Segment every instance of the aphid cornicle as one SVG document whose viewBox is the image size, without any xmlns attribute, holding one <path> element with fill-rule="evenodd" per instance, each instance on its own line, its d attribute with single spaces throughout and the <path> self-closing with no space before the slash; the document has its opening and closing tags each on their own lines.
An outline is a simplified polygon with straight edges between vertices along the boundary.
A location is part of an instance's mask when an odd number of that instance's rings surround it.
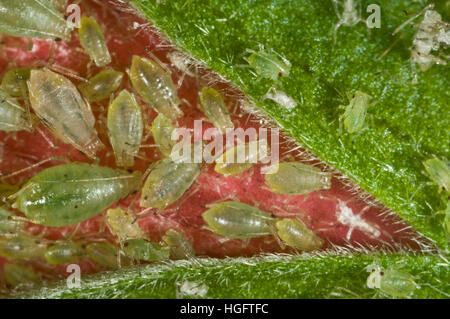
<svg viewBox="0 0 450 319">
<path fill-rule="evenodd" d="M 202 108 L 205 114 L 208 118 L 213 124 L 222 134 L 226 134 L 226 129 L 233 129 L 234 125 L 232 121 L 227 107 L 224 102 L 223 98 L 219 92 L 214 89 L 210 87 L 203 87 L 203 88 L 200 94 L 200 100 Z"/>
<path fill-rule="evenodd" d="M 32 131 L 32 123 L 29 115 L 23 107 L 19 104 L 15 98 L 10 97 L 5 93 L 0 90 L 0 131 L 18 131 L 23 130 Z"/>
<path fill-rule="evenodd" d="M 4 265 L 3 270 L 6 283 L 11 286 L 14 287 L 21 285 L 31 285 L 36 284 L 40 282 L 40 276 L 32 267 L 19 263 L 9 262 Z"/>
<path fill-rule="evenodd" d="M 90 78 L 87 83 L 81 83 L 78 87 L 83 96 L 90 102 L 97 102 L 105 99 L 110 97 L 110 95 L 118 89 L 122 81 L 124 73 L 110 69 L 106 69 L 101 71 L 94 76 Z"/>
<path fill-rule="evenodd" d="M 273 50 L 264 49 L 262 46 L 259 51 L 255 51 L 247 48 L 246 52 L 251 54 L 249 56 L 244 58 L 248 62 L 249 66 L 253 68 L 257 74 L 263 78 L 267 78 L 275 81 L 281 76 L 285 77 L 289 76 L 290 71 L 291 67 L 291 63 L 285 58 Z"/>
<path fill-rule="evenodd" d="M 137 221 L 124 210 L 119 208 L 115 209 L 109 209 L 107 212 L 107 221 L 113 232 L 118 236 L 121 241 L 138 238 L 138 239 L 147 237 L 145 233 L 140 227 Z"/>
<path fill-rule="evenodd" d="M 163 241 L 169 246 L 170 250 L 170 257 L 176 260 L 187 259 L 191 258 L 195 256 L 195 251 L 192 246 L 190 242 L 180 233 L 170 228 L 163 237 Z"/>
<path fill-rule="evenodd" d="M 21 259 L 26 260 L 43 257 L 47 248 L 46 244 L 37 239 L 27 235 L 14 235 L 0 238 L 0 256 L 1 256 L 13 259 Z"/>
<path fill-rule="evenodd" d="M 174 127 L 171 120 L 163 115 L 164 114 L 159 114 L 152 123 L 152 128 L 151 130 L 154 141 L 158 146 L 159 150 L 163 156 L 170 156 L 173 147 L 176 143 L 176 141 L 172 140 L 172 134 L 175 128 Z"/>
<path fill-rule="evenodd" d="M 278 237 L 285 243 L 288 245 L 303 251 L 310 251 L 320 249 L 323 245 L 323 240 L 315 234 L 309 229 L 303 223 L 299 221 L 294 219 L 285 218 L 280 220 L 275 223 L 276 228 Z"/>
<path fill-rule="evenodd" d="M 73 242 L 68 242 L 66 243 L 57 243 L 47 248 L 47 249 L 44 255 L 45 260 L 50 264 L 55 265 L 65 264 L 74 262 L 79 261 L 84 258 L 86 254 L 80 244 Z"/>
<path fill-rule="evenodd" d="M 138 153 L 142 141 L 143 131 L 143 118 L 142 111 L 133 94 L 123 89 L 110 105 L 108 109 L 107 122 L 108 133 L 112 147 L 113 147 L 116 161 L 116 165 L 124 167 L 130 167 L 134 165 L 134 158 Z"/>
<path fill-rule="evenodd" d="M 5 234 L 16 234 L 23 230 L 25 226 L 25 222 L 21 220 L 15 220 L 11 217 L 15 216 L 14 213 L 6 209 L 7 208 L 0 207 L 0 235 Z"/>
<path fill-rule="evenodd" d="M 215 170 L 216 172 L 227 176 L 239 174 L 249 169 L 256 163 L 269 155 L 270 150 L 266 140 L 262 139 L 260 140 L 252 141 L 248 143 L 242 143 L 228 149 L 220 156 L 216 160 Z"/>
<path fill-rule="evenodd" d="M 108 243 L 104 242 L 94 242 L 88 244 L 85 249 L 88 256 L 93 260 L 102 266 L 112 269 L 118 268 L 120 266 L 126 266 L 130 264 L 130 260 L 124 256 L 120 255 L 120 265 L 119 262 L 119 250 L 115 247 Z"/>
<path fill-rule="evenodd" d="M 209 229 L 215 233 L 221 235 L 231 238 L 241 238 L 239 239 L 253 238 L 273 234 L 273 223 L 275 219 L 269 214 L 255 207 L 239 202 L 228 201 L 211 205 L 209 209 L 201 215 L 207 224 Z"/>
<path fill-rule="evenodd" d="M 63 15 L 47 0 L 30 0 L 26 1 L 8 0 L 0 0 L 0 33 L 21 37 L 38 38 L 61 39 L 68 41 L 70 40 L 70 30 Z"/>
<path fill-rule="evenodd" d="M 369 265 L 366 269 L 372 272 L 367 279 L 367 286 L 373 289 L 375 288 L 380 289 L 380 292 L 389 296 L 397 298 L 409 298 L 418 286 L 417 285 L 414 280 L 414 277 L 408 273 L 392 268 L 384 269 L 377 265 Z"/>
<path fill-rule="evenodd" d="M 431 180 L 439 187 L 439 192 L 443 189 L 450 193 L 450 168 L 448 164 L 444 161 L 435 157 L 430 159 L 423 161 L 423 164 L 428 175 Z"/>
<path fill-rule="evenodd" d="M 137 56 L 133 56 L 130 71 L 130 77 L 133 87 L 142 98 L 146 102 L 158 112 L 170 119 L 175 120 L 183 115 L 183 112 L 179 109 L 180 100 L 177 94 L 177 89 L 171 77 L 170 73 L 167 73 L 162 67 L 152 60 Z"/>
<path fill-rule="evenodd" d="M 345 109 L 345 113 L 340 116 L 340 118 L 343 122 L 344 127 L 348 133 L 356 133 L 360 131 L 364 126 L 365 121 L 367 114 L 367 110 L 370 105 L 370 101 L 371 97 L 367 94 L 360 91 L 356 91 L 352 98 L 350 99 L 350 103 L 346 106 L 341 106 L 339 107 Z"/>
<path fill-rule="evenodd" d="M 264 176 L 265 180 L 273 193 L 284 194 L 290 194 L 294 195 L 305 194 L 318 190 L 329 189 L 331 185 L 332 174 L 328 172 L 322 172 L 319 168 L 297 162 L 287 162 L 283 163 L 279 163 L 271 165 Z"/>
<path fill-rule="evenodd" d="M 61 75 L 45 69 L 41 70 L 32 70 L 28 85 L 31 105 L 37 115 L 49 129 L 53 134 L 64 142 L 69 143 L 93 159 L 97 151 L 103 146 L 94 127 L 95 123 L 95 118 L 88 103 L 83 99 L 74 84 L 62 75 Z"/>
<path fill-rule="evenodd" d="M 55 166 L 45 169 L 34 176 L 23 186 L 15 202 L 13 207 L 24 213 L 29 220 L 35 223 L 47 226 L 63 226 L 72 225 L 90 218 L 96 215 L 109 206 L 137 190 L 141 181 L 141 173 L 137 171 L 132 173 L 116 169 L 83 163 L 72 163 L 68 164 Z"/>
<path fill-rule="evenodd" d="M 151 262 L 168 259 L 170 255 L 170 250 L 165 247 L 161 246 L 160 244 L 143 239 L 131 239 L 123 242 L 123 250 L 126 255 L 131 258 L 138 261 L 144 261 Z"/>
<path fill-rule="evenodd" d="M 7 71 L 3 76 L 0 88 L 2 90 L 7 94 L 13 97 L 25 97 L 27 93 L 27 82 L 30 78 L 31 68 L 27 67 L 22 68 L 13 68 Z"/>
<path fill-rule="evenodd" d="M 149 175 L 143 187 L 140 205 L 144 207 L 162 209 L 177 201 L 192 185 L 200 173 L 202 164 L 200 163 L 179 163 L 175 162 L 168 156 L 157 163 Z"/>
<path fill-rule="evenodd" d="M 81 45 L 91 58 L 94 62 L 96 66 L 101 67 L 108 65 L 111 61 L 111 57 L 107 47 L 105 39 L 101 28 L 97 22 L 93 18 L 87 17 L 81 17 L 81 25 L 78 31 Z"/>
</svg>

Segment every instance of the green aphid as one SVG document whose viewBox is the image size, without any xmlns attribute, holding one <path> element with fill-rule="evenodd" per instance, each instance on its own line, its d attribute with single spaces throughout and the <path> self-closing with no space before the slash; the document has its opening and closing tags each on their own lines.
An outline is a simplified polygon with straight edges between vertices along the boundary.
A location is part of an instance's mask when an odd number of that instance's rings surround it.
<svg viewBox="0 0 450 319">
<path fill-rule="evenodd" d="M 270 235 L 274 234 L 273 225 L 275 220 L 271 215 L 255 207 L 239 202 L 228 201 L 211 205 L 209 209 L 201 215 L 207 224 L 209 229 L 215 233 L 221 235 L 231 238 L 237 238 L 244 239 Z"/>
<path fill-rule="evenodd" d="M 85 249 L 88 256 L 97 263 L 107 268 L 114 269 L 130 265 L 131 260 L 125 256 L 123 256 L 117 248 L 108 243 L 104 242 L 95 242 L 87 245 Z"/>
<path fill-rule="evenodd" d="M 56 227 L 72 225 L 88 219 L 96 215 L 114 203 L 126 197 L 138 189 L 141 182 L 142 174 L 138 171 L 131 173 L 121 170 L 83 163 L 72 163 L 63 165 L 54 166 L 43 170 L 30 179 L 23 187 L 13 206 L 15 208 L 24 213 L 32 222 L 43 225 Z"/>
<path fill-rule="evenodd" d="M 121 241 L 132 239 L 138 239 L 145 238 L 146 234 L 141 228 L 137 220 L 130 215 L 123 209 L 118 208 L 116 209 L 109 209 L 107 212 L 107 221 L 113 233 L 117 235 Z"/>
<path fill-rule="evenodd" d="M 108 98 L 118 89 L 121 84 L 124 73 L 110 69 L 106 69 L 101 71 L 94 76 L 89 78 L 88 82 L 80 84 L 78 88 L 84 97 L 90 102 L 98 102 Z"/>
<path fill-rule="evenodd" d="M 285 243 L 290 246 L 299 249 L 303 251 L 311 251 L 320 249 L 323 245 L 323 240 L 319 237 L 316 234 L 306 227 L 306 225 L 299 221 L 294 219 L 285 218 L 276 222 L 275 224 L 278 237 Z"/>
<path fill-rule="evenodd" d="M 287 162 L 274 164 L 265 172 L 264 177 L 272 192 L 280 194 L 289 194 L 293 195 L 306 194 L 317 190 L 330 189 L 331 185 L 332 174 L 328 172 L 323 172 L 318 168 L 310 165 L 306 165 L 298 162 Z"/>
<path fill-rule="evenodd" d="M 142 193 L 140 205 L 143 207 L 162 209 L 177 201 L 192 185 L 201 172 L 202 163 L 194 163 L 174 162 L 170 157 L 163 159 L 156 164 L 149 175 L 142 189 Z"/>
<path fill-rule="evenodd" d="M 171 77 L 171 74 L 167 72 L 157 63 L 151 60 L 137 56 L 133 56 L 130 71 L 130 77 L 133 87 L 143 100 L 156 110 L 157 112 L 162 114 L 171 120 L 175 120 L 183 115 L 183 113 L 179 107 L 180 103 L 180 100 L 177 93 L 177 89 Z"/>
<path fill-rule="evenodd" d="M 428 175 L 431 180 L 439 187 L 439 193 L 443 189 L 450 193 L 450 168 L 446 161 L 444 161 L 435 157 L 424 161 L 423 160 L 423 164 Z"/>
<path fill-rule="evenodd" d="M 3 270 L 5 280 L 7 284 L 13 287 L 22 286 L 29 286 L 37 284 L 40 282 L 40 276 L 32 267 L 19 263 L 9 262 L 4 265 Z"/>
<path fill-rule="evenodd" d="M 32 131 L 32 124 L 30 116 L 22 106 L 18 102 L 15 98 L 11 97 L 2 91 L 0 89 L 0 131 L 22 131 L 20 130 Z"/>
<path fill-rule="evenodd" d="M 0 235 L 11 234 L 17 234 L 21 232 L 25 226 L 26 222 L 22 220 L 16 220 L 13 218 L 15 215 L 14 213 L 3 207 L 0 207 Z"/>
<path fill-rule="evenodd" d="M 144 261 L 151 262 L 164 260 L 169 259 L 170 255 L 170 250 L 164 247 L 157 243 L 148 241 L 144 239 L 131 239 L 123 242 L 123 250 L 126 255 L 131 258 L 138 261 Z"/>
<path fill-rule="evenodd" d="M 70 41 L 70 30 L 64 17 L 48 0 L 29 0 L 25 1 L 9 0 L 0 0 L 0 33 L 20 37 L 36 38 L 59 39 Z"/>
<path fill-rule="evenodd" d="M 261 139 L 263 140 L 258 140 L 239 144 L 228 149 L 216 159 L 215 171 L 226 176 L 237 175 L 249 169 L 259 161 L 268 156 L 270 152 L 270 149 L 267 143 L 267 140 Z"/>
<path fill-rule="evenodd" d="M 154 141 L 158 146 L 158 148 L 162 155 L 166 157 L 170 156 L 173 147 L 176 143 L 176 141 L 172 140 L 172 134 L 175 128 L 172 124 L 171 120 L 163 115 L 164 114 L 159 114 L 153 121 L 151 130 Z"/>
<path fill-rule="evenodd" d="M 227 107 L 224 102 L 222 95 L 217 91 L 210 87 L 203 87 L 203 88 L 200 94 L 200 100 L 202 108 L 205 114 L 208 118 L 219 131 L 223 134 L 225 134 L 227 129 L 233 129 L 234 125 L 231 119 L 230 114 Z"/>
<path fill-rule="evenodd" d="M 13 97 L 26 97 L 28 93 L 27 88 L 27 82 L 30 78 L 31 68 L 27 67 L 21 68 L 13 68 L 9 70 L 4 74 L 0 87 L 4 92 Z"/>
<path fill-rule="evenodd" d="M 368 270 L 372 269 L 373 271 L 367 279 L 367 286 L 370 288 L 376 288 L 380 290 L 380 292 L 391 297 L 400 298 L 410 298 L 413 293 L 418 286 L 415 282 L 413 276 L 403 271 L 392 268 L 385 270 L 380 267 L 376 265 L 374 266 L 372 265 L 367 267 Z"/>
<path fill-rule="evenodd" d="M 45 253 L 47 248 L 47 244 L 43 242 L 39 239 L 26 235 L 16 235 L 12 236 L 0 237 L 0 256 L 12 259 L 17 259 L 28 260 L 43 257 Z"/>
<path fill-rule="evenodd" d="M 105 66 L 111 63 L 111 57 L 101 28 L 95 19 L 88 17 L 81 17 L 81 25 L 78 31 L 81 45 L 90 57 L 94 62 L 96 66 L 101 67 Z"/>
<path fill-rule="evenodd" d="M 246 50 L 246 52 L 251 54 L 244 59 L 248 62 L 249 66 L 253 68 L 258 76 L 276 81 L 280 77 L 288 77 L 291 69 L 291 63 L 285 58 L 273 50 L 268 50 L 260 47 L 260 51 L 256 51 L 249 49 Z"/>
<path fill-rule="evenodd" d="M 367 116 L 367 110 L 370 105 L 370 101 L 371 97 L 367 94 L 360 91 L 356 91 L 353 96 L 349 99 L 350 103 L 346 106 L 341 106 L 339 107 L 345 109 L 344 113 L 340 117 L 340 121 L 343 121 L 343 125 L 345 129 L 348 133 L 356 133 L 363 129 L 365 125 L 365 120 Z"/>
<path fill-rule="evenodd" d="M 83 248 L 80 244 L 73 242 L 68 242 L 66 243 L 57 243 L 49 247 L 46 251 L 44 255 L 45 260 L 50 264 L 57 265 L 71 263 L 79 261 L 86 257 L 86 254 Z"/>
<path fill-rule="evenodd" d="M 96 153 L 103 145 L 99 139 L 95 126 L 95 118 L 89 105 L 83 98 L 73 83 L 62 75 L 53 72 L 47 69 L 41 70 L 32 70 L 28 84 L 29 94 L 31 105 L 36 114 L 55 136 L 64 142 L 70 144 L 90 157 L 96 159 Z"/>
<path fill-rule="evenodd" d="M 194 257 L 196 253 L 191 244 L 182 234 L 170 228 L 163 237 L 163 241 L 167 244 L 170 249 L 170 257 L 175 260 L 188 259 Z"/>
<path fill-rule="evenodd" d="M 117 166 L 126 167 L 132 167 L 134 164 L 135 158 L 138 154 L 141 145 L 143 134 L 143 117 L 141 108 L 135 99 L 134 95 L 123 89 L 110 105 L 108 109 L 107 122 L 108 133 L 112 147 L 113 147 Z"/>
</svg>

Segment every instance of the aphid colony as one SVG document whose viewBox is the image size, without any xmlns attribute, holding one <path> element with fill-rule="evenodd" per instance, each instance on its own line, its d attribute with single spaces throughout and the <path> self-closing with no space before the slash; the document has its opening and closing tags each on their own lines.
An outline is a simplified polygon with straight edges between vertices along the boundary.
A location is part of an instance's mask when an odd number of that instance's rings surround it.
<svg viewBox="0 0 450 319">
<path fill-rule="evenodd" d="M 118 169 L 85 163 L 69 163 L 46 168 L 35 175 L 22 186 L 0 185 L 1 196 L 0 219 L 0 255 L 12 260 L 4 266 L 4 279 L 11 286 L 39 280 L 39 274 L 23 261 L 44 260 L 51 265 L 65 264 L 89 259 L 106 268 L 114 268 L 140 261 L 151 262 L 170 258 L 183 259 L 195 256 L 195 251 L 184 235 L 173 229 L 167 230 L 162 243 L 150 242 L 134 216 L 119 208 L 107 209 L 112 205 L 134 193 L 140 192 L 140 206 L 163 213 L 166 208 L 175 203 L 189 190 L 202 171 L 204 163 L 176 162 L 170 156 L 175 142 L 171 136 L 177 125 L 177 119 L 183 116 L 177 90 L 170 73 L 159 62 L 140 56 L 133 56 L 128 74 L 133 90 L 124 89 L 116 94 L 126 74 L 107 67 L 78 86 L 63 75 L 47 68 L 12 68 L 4 74 L 0 87 L 0 129 L 7 132 L 24 130 L 32 131 L 41 121 L 59 141 L 70 144 L 93 160 L 97 158 L 98 151 L 105 147 L 98 136 L 95 117 L 89 103 L 110 99 L 106 122 L 106 127 L 115 158 Z M 321 248 L 325 242 L 298 220 L 276 217 L 253 206 L 234 201 L 211 204 L 202 216 L 209 229 L 219 235 L 231 238 L 247 239 L 262 236 L 274 236 L 282 246 L 287 245 L 299 250 L 308 251 Z M 23 3 L 15 1 L 2 1 L 1 5 L 8 18 L 0 21 L 0 31 L 7 34 L 30 37 L 39 37 L 68 40 L 70 33 L 61 14 L 46 0 Z M 331 187 L 331 173 L 295 161 L 271 165 L 264 179 L 273 193 L 290 195 L 305 194 Z M 53 227 L 75 225 L 101 213 L 107 208 L 106 224 L 117 239 L 118 247 L 106 241 L 91 241 L 87 239 L 71 239 L 52 241 L 32 236 L 25 231 L 28 222 Z M 254 141 L 229 148 L 215 161 L 215 172 L 226 176 L 239 174 L 249 169 L 271 151 L 264 141 Z M 105 67 L 112 61 L 100 26 L 92 17 L 82 17 L 78 32 L 81 45 L 97 67 Z M 144 133 L 144 118 L 140 99 L 159 113 L 152 123 L 151 132 L 160 152 L 161 160 L 151 164 L 147 173 L 123 169 L 132 167 L 140 149 Z M 221 134 L 235 127 L 221 93 L 210 87 L 204 87 L 200 93 L 201 110 Z M 248 61 L 256 71 L 271 79 L 289 73 L 290 63 L 278 55 L 252 51 Z M 21 28 L 16 21 L 17 10 L 22 10 L 29 15 L 27 30 Z M 280 96 L 274 89 L 267 98 L 277 100 Z M 235 158 L 241 152 L 246 153 L 242 162 L 236 163 Z M 278 103 L 289 103 L 288 108 L 295 102 L 283 99 Z M 40 12 L 39 21 L 33 17 L 33 12 Z M 258 143 L 255 153 L 251 151 L 253 143 Z M 26 216 L 17 216 L 14 209 Z"/>
</svg>

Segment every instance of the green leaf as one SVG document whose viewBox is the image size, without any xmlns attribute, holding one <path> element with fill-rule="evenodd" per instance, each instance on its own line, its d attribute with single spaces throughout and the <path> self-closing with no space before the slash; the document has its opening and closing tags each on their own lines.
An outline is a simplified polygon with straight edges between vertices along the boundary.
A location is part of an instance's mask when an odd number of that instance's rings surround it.
<svg viewBox="0 0 450 319">
<path fill-rule="evenodd" d="M 376 59 L 399 38 L 390 35 L 395 28 L 425 6 L 408 0 L 388 1 L 362 1 L 362 17 L 367 18 L 366 8 L 371 2 L 381 6 L 381 29 L 368 29 L 363 22 L 351 27 L 341 26 L 337 32 L 337 42 L 333 45 L 334 27 L 339 21 L 330 1 L 305 0 L 301 1 L 275 0 L 172 0 L 168 1 L 134 0 L 133 4 L 177 45 L 235 84 L 289 134 L 324 161 L 340 171 L 411 224 L 414 228 L 436 242 L 439 247 L 445 248 L 448 244 L 443 228 L 443 214 L 436 213 L 445 207 L 435 186 L 427 185 L 428 179 L 423 173 L 422 161 L 434 155 L 441 157 L 448 156 L 450 143 L 449 102 L 450 98 L 448 66 L 435 65 L 425 72 L 418 71 L 416 84 L 412 83 L 415 75 L 410 60 L 410 48 L 415 30 L 409 26 L 401 32 L 402 36 L 389 53 L 381 59 Z M 279 79 L 278 83 L 255 77 L 245 65 L 245 49 L 257 50 L 260 43 L 286 57 L 292 64 L 290 75 Z M 339 134 L 339 116 L 344 112 L 337 107 L 348 104 L 345 93 L 351 93 L 360 90 L 370 95 L 377 103 L 368 110 L 374 120 L 369 121 L 369 127 L 358 135 Z M 260 100 L 273 84 L 298 101 L 298 106 L 292 111 L 281 108 L 274 103 Z M 441 2 L 435 8 L 448 21 L 450 7 Z"/>
<path fill-rule="evenodd" d="M 370 273 L 364 268 L 375 263 L 385 269 L 392 268 L 406 272 L 413 276 L 418 287 L 412 294 L 412 298 L 448 298 L 450 290 L 450 271 L 448 263 L 439 257 L 419 255 L 415 256 L 377 254 L 373 255 L 338 255 L 322 253 L 318 255 L 305 254 L 294 256 L 276 255 L 248 258 L 238 258 L 221 260 L 208 258 L 164 263 L 124 269 L 83 278 L 80 288 L 68 288 L 65 282 L 56 286 L 43 288 L 18 296 L 28 298 L 174 298 L 180 295 L 181 286 L 189 287 L 189 284 L 206 287 L 204 298 L 373 298 L 390 298 L 378 291 L 367 287 L 366 280 Z M 183 298 L 192 298 L 196 296 L 184 294 Z"/>
</svg>

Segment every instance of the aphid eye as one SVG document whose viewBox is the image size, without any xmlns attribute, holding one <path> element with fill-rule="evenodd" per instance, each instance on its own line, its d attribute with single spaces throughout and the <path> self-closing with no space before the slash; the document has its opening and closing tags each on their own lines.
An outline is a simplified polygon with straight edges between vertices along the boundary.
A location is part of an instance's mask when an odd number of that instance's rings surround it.
<svg viewBox="0 0 450 319">
<path fill-rule="evenodd" d="M 280 72 L 278 75 L 279 77 L 283 77 L 283 73 Z"/>
<path fill-rule="evenodd" d="M 62 39 L 58 37 L 59 38 L 55 38 L 55 41 L 58 42 L 62 41 Z"/>
<path fill-rule="evenodd" d="M 384 272 L 380 272 L 380 275 L 383 276 L 384 276 Z"/>
</svg>

